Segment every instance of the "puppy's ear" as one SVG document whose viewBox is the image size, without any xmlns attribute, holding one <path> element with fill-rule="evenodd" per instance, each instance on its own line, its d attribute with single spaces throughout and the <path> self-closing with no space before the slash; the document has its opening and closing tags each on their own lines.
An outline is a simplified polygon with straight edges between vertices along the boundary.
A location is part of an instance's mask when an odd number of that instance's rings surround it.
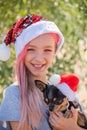
<svg viewBox="0 0 87 130">
<path fill-rule="evenodd" d="M 43 82 L 39 80 L 35 80 L 35 84 L 42 92 L 46 87 L 47 85 Z"/>
</svg>

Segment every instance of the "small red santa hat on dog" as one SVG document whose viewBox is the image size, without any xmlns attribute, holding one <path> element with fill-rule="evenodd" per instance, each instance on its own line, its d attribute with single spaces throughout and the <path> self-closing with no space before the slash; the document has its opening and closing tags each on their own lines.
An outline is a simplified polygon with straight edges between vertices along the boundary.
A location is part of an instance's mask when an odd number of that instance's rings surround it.
<svg viewBox="0 0 87 130">
<path fill-rule="evenodd" d="M 48 33 L 52 35 L 54 37 L 57 36 L 57 43 L 56 41 L 57 46 L 57 50 L 59 50 L 59 49 L 62 45 L 64 41 L 64 38 L 61 32 L 54 22 L 50 21 L 49 21 L 46 19 L 38 15 L 30 14 L 25 17 L 21 18 L 17 21 L 17 22 L 13 24 L 12 28 L 9 30 L 7 35 L 3 43 L 1 44 L 0 45 L 0 60 L 5 61 L 9 59 L 10 55 L 10 49 L 7 47 L 12 43 L 14 43 L 14 45 L 16 53 L 16 57 L 21 53 L 25 46 L 27 44 L 32 40 L 40 35 Z M 55 33 L 55 36 L 54 35 Z"/>
<path fill-rule="evenodd" d="M 74 74 L 63 74 L 61 75 L 55 74 L 51 76 L 49 80 L 49 83 L 54 85 L 66 96 L 68 96 L 66 97 L 70 100 L 68 101 L 74 101 L 76 96 L 76 93 L 79 82 L 79 78 Z"/>
</svg>

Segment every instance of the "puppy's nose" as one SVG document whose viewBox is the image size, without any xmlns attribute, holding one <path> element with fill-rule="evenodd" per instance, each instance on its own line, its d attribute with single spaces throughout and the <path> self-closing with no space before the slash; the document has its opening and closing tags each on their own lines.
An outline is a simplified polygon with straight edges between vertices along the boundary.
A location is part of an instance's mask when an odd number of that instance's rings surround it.
<svg viewBox="0 0 87 130">
<path fill-rule="evenodd" d="M 49 110 L 52 111 L 53 111 L 54 107 L 52 104 L 50 107 L 49 105 Z"/>
</svg>

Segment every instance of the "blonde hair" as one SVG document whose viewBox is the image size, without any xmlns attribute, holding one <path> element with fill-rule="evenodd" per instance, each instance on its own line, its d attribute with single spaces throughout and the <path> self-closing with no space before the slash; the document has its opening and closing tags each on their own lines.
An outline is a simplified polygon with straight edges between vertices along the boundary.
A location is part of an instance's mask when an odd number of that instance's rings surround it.
<svg viewBox="0 0 87 130">
<path fill-rule="evenodd" d="M 27 45 L 17 59 L 16 64 L 16 73 L 18 82 L 18 86 L 20 91 L 20 95 L 21 109 L 21 117 L 19 125 L 19 129 L 20 127 L 21 129 L 22 130 L 22 128 L 23 124 L 24 124 L 28 123 L 30 127 L 31 126 L 33 128 L 37 128 L 39 125 L 39 123 L 43 117 L 44 113 L 44 110 L 42 109 L 44 105 L 43 98 L 42 99 L 42 94 L 38 88 L 29 86 L 29 73 L 27 73 L 28 71 L 24 63 L 25 56 L 27 52 Z"/>
</svg>

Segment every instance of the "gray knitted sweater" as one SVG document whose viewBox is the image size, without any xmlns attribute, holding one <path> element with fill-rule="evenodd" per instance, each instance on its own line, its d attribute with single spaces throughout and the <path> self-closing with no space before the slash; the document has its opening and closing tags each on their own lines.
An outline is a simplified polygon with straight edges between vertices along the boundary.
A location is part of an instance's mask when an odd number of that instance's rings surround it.
<svg viewBox="0 0 87 130">
<path fill-rule="evenodd" d="M 9 121 L 19 121 L 20 119 L 20 94 L 19 89 L 17 84 L 12 84 L 12 85 L 5 89 L 3 96 L 3 98 L 0 108 L 0 130 L 6 130 L 4 129 L 8 130 L 11 130 L 9 123 Z M 40 124 L 39 128 L 35 129 L 32 130 L 51 130 L 51 129 L 48 122 L 47 117 L 47 115 L 40 123 Z"/>
</svg>

